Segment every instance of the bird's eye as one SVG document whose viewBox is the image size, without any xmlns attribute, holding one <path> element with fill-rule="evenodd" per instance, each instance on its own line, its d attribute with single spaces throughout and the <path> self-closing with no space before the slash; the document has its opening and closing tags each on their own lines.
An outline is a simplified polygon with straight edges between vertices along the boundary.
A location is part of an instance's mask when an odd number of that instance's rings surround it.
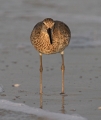
<svg viewBox="0 0 101 120">
<path fill-rule="evenodd" d="M 44 21 L 43 24 L 44 25 L 45 25 Z"/>
</svg>

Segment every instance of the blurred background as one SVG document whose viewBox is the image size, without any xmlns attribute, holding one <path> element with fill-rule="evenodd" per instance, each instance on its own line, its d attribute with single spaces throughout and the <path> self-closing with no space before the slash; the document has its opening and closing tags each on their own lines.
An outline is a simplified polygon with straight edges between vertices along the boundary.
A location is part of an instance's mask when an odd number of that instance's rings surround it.
<svg viewBox="0 0 101 120">
<path fill-rule="evenodd" d="M 72 39 L 70 45 L 70 47 L 93 47 L 100 46 L 101 44 L 101 0 L 61 0 L 49 0 L 51 1 L 43 0 L 0 0 L 0 48 L 6 46 L 6 47 L 10 45 L 23 43 L 27 45 L 27 44 L 30 45 L 29 38 L 31 31 L 36 23 L 43 20 L 45 18 L 50 17 L 54 19 L 55 20 L 59 20 L 64 22 L 70 27 L 72 34 Z"/>
</svg>

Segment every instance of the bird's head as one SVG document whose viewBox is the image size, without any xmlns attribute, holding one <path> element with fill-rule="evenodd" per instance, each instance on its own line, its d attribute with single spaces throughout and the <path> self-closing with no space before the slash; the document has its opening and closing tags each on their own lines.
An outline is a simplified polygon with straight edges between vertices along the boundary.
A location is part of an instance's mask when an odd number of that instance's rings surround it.
<svg viewBox="0 0 101 120">
<path fill-rule="evenodd" d="M 54 26 L 55 22 L 54 23 L 53 19 L 49 18 L 47 18 L 43 20 L 43 23 L 47 29 L 51 28 L 50 29 Z"/>
</svg>

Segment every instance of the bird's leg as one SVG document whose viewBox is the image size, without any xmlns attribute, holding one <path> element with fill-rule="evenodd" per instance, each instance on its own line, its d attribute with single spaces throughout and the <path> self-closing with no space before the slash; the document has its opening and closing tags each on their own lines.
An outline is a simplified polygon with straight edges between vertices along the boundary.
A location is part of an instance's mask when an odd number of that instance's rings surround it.
<svg viewBox="0 0 101 120">
<path fill-rule="evenodd" d="M 39 56 L 40 54 L 40 94 L 42 94 L 42 74 L 43 70 L 42 61 L 42 54 L 40 52 Z"/>
<path fill-rule="evenodd" d="M 64 51 L 61 52 L 62 62 L 61 68 L 62 74 L 62 89 L 61 94 L 64 94 L 64 73 L 65 69 L 64 60 Z"/>
</svg>

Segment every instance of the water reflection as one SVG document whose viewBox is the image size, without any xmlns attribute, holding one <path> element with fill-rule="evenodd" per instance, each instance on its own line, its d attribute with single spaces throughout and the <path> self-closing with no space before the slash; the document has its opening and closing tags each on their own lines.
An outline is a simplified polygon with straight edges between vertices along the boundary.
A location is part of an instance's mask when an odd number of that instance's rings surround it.
<svg viewBox="0 0 101 120">
<path fill-rule="evenodd" d="M 66 114 L 65 105 L 65 95 L 61 95 L 61 99 L 62 97 L 61 102 L 61 110 L 60 108 L 61 113 Z M 40 94 L 40 108 L 43 109 L 43 94 Z"/>
<path fill-rule="evenodd" d="M 61 99 L 62 104 L 60 112 L 61 111 L 64 115 L 66 113 L 65 106 L 65 101 L 64 97 L 66 96 L 62 95 L 62 101 Z"/>
<path fill-rule="evenodd" d="M 43 109 L 43 94 L 40 94 L 40 108 Z"/>
</svg>

